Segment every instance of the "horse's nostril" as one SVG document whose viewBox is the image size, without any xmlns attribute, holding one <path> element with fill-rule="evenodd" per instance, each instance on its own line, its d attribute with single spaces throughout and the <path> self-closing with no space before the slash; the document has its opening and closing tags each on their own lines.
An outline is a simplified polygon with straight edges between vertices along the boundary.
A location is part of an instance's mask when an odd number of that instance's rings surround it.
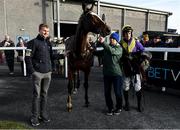
<svg viewBox="0 0 180 130">
<path fill-rule="evenodd" d="M 111 33 L 111 29 L 109 28 L 107 28 L 106 31 L 106 33 L 110 34 Z"/>
<path fill-rule="evenodd" d="M 110 34 L 111 32 L 111 30 L 107 30 L 107 34 Z"/>
</svg>

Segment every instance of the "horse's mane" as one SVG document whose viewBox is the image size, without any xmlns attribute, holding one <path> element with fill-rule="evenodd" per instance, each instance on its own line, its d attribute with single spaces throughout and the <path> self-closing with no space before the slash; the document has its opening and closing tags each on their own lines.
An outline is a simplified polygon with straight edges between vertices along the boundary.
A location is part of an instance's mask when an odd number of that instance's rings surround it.
<svg viewBox="0 0 180 130">
<path fill-rule="evenodd" d="M 81 15 L 79 19 L 78 24 L 77 26 L 75 35 L 71 36 L 70 38 L 66 40 L 66 50 L 68 50 L 72 51 L 78 56 L 80 56 L 84 49 L 87 45 L 87 33 L 89 33 L 85 31 L 85 28 L 83 24 L 84 20 L 83 22 L 85 16 L 84 16 L 85 14 L 84 13 L 82 14 Z"/>
<path fill-rule="evenodd" d="M 78 22 L 78 26 L 77 27 L 75 37 L 77 38 L 75 39 L 76 43 L 75 41 L 76 47 L 76 52 L 74 52 L 78 55 L 81 55 L 79 54 L 83 53 L 84 50 L 87 44 L 87 33 L 89 32 L 85 32 L 85 27 L 83 21 L 84 23 L 83 19 L 84 21 L 85 14 L 83 13 L 80 17 Z"/>
</svg>

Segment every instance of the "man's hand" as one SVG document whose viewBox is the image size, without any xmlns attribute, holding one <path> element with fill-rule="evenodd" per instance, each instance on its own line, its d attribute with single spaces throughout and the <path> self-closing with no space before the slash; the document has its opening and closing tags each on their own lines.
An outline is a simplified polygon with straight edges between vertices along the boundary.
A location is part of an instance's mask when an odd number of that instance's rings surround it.
<svg viewBox="0 0 180 130">
<path fill-rule="evenodd" d="M 9 42 L 5 42 L 4 47 L 9 46 L 11 44 Z"/>
</svg>

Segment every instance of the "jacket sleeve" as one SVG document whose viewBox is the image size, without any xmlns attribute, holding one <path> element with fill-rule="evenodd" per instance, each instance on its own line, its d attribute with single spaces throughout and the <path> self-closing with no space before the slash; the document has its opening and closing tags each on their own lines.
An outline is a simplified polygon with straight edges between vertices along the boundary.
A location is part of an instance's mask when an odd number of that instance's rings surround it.
<svg viewBox="0 0 180 130">
<path fill-rule="evenodd" d="M 115 45 L 117 46 L 112 47 L 108 44 L 107 43 L 103 43 L 104 50 L 108 52 L 109 53 L 111 53 L 111 55 L 121 55 L 122 57 L 122 49 L 120 45 Z"/>
<path fill-rule="evenodd" d="M 6 46 L 7 47 L 15 47 L 15 45 L 13 41 L 9 41 L 10 45 Z M 0 43 L 0 47 L 4 47 L 5 43 L 5 40 Z"/>
<path fill-rule="evenodd" d="M 144 50 L 144 49 L 143 45 L 139 42 L 136 41 L 137 51 L 143 52 Z"/>
<path fill-rule="evenodd" d="M 35 71 L 33 67 L 32 60 L 32 58 L 35 52 L 35 46 L 33 40 L 32 40 L 27 43 L 27 47 L 25 55 L 25 60 L 27 67 L 27 71 L 28 69 L 29 74 L 31 74 Z"/>
<path fill-rule="evenodd" d="M 0 47 L 3 47 L 4 45 L 4 41 L 0 42 Z"/>
<path fill-rule="evenodd" d="M 9 47 L 15 47 L 15 45 L 13 41 L 10 41 L 10 43 Z"/>
<path fill-rule="evenodd" d="M 48 42 L 48 44 L 50 47 L 50 55 L 51 63 L 55 62 L 54 61 L 53 54 L 52 46 L 50 42 Z"/>
</svg>

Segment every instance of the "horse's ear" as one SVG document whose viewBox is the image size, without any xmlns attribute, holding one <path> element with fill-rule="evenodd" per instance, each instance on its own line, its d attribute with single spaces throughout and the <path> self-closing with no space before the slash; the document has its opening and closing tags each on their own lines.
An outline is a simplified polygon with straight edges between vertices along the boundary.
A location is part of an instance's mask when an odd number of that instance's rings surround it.
<svg viewBox="0 0 180 130">
<path fill-rule="evenodd" d="M 105 14 L 102 14 L 102 20 L 105 22 L 106 21 Z"/>
<path fill-rule="evenodd" d="M 86 13 L 93 10 L 94 4 L 95 6 L 95 1 L 93 0 L 83 0 L 82 4 L 82 8 L 84 12 L 85 13 Z"/>
</svg>

